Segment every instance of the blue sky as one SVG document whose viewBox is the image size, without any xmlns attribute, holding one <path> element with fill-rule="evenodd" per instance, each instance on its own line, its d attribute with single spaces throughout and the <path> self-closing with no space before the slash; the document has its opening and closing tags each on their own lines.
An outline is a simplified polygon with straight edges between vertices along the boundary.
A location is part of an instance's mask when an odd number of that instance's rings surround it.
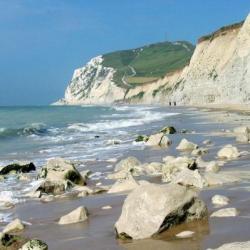
<svg viewBox="0 0 250 250">
<path fill-rule="evenodd" d="M 146 44 L 166 40 L 187 40 L 193 43 L 202 35 L 209 33 L 222 26 L 244 19 L 250 11 L 250 0 L 244 0 L 108 0 L 0 0 L 0 101 L 0 105 L 39 105 L 48 104 L 63 96 L 65 88 L 71 77 L 74 69 L 84 65 L 91 57 L 115 50 L 138 47 Z"/>
</svg>

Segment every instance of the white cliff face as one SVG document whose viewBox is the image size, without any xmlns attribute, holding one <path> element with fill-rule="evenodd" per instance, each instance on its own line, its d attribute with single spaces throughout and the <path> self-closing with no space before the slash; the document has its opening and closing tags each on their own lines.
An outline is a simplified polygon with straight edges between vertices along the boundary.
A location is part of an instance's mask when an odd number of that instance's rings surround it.
<svg viewBox="0 0 250 250">
<path fill-rule="evenodd" d="M 82 68 L 77 69 L 74 73 L 71 81 L 65 92 L 65 98 L 61 100 L 57 104 L 72 104 L 70 105 L 79 104 L 90 104 L 111 103 L 117 98 L 123 98 L 124 94 L 124 90 L 116 86 L 113 81 L 113 76 L 115 72 L 114 68 L 106 67 L 102 66 L 103 59 L 101 55 L 92 59 Z"/>
<path fill-rule="evenodd" d="M 116 69 L 102 66 L 102 56 L 93 59 L 84 67 L 75 71 L 73 78 L 66 91 L 64 103 L 69 104 L 94 103 L 110 103 L 123 100 L 129 103 L 159 104 L 165 104 L 171 101 L 176 101 L 178 105 L 201 105 L 210 103 L 217 104 L 237 104 L 250 103 L 250 14 L 242 25 L 232 26 L 216 33 L 216 35 L 203 40 L 198 43 L 191 59 L 190 64 L 181 70 L 170 73 L 163 78 L 156 81 L 133 88 L 126 92 L 125 90 L 115 85 L 113 78 Z"/>
</svg>

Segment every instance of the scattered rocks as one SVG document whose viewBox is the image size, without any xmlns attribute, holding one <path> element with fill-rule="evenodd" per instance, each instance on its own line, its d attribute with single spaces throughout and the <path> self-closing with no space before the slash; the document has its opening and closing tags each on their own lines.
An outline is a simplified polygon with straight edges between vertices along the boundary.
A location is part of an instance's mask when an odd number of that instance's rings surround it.
<svg viewBox="0 0 250 250">
<path fill-rule="evenodd" d="M 182 151 L 192 151 L 196 149 L 198 149 L 198 145 L 191 142 L 184 138 L 185 139 L 182 139 L 180 143 L 177 147 L 176 149 Z"/>
<path fill-rule="evenodd" d="M 0 175 L 6 175 L 11 173 L 15 174 L 22 173 L 27 173 L 33 171 L 37 170 L 36 169 L 35 165 L 31 162 L 29 163 L 22 164 L 16 163 L 15 163 L 8 165 L 4 167 L 0 170 Z"/>
<path fill-rule="evenodd" d="M 241 126 L 243 127 L 238 127 L 233 130 L 234 133 L 236 137 L 236 141 L 244 143 L 249 143 L 250 141 L 250 128 L 245 126 Z"/>
<path fill-rule="evenodd" d="M 150 134 L 148 141 L 146 143 L 147 146 L 167 146 L 171 145 L 172 142 L 171 141 L 164 133 L 159 133 L 151 135 Z"/>
<path fill-rule="evenodd" d="M 188 238 L 193 236 L 194 234 L 194 232 L 192 231 L 184 231 L 182 232 L 181 232 L 177 234 L 176 233 L 176 237 L 181 238 Z"/>
<path fill-rule="evenodd" d="M 210 217 L 234 217 L 238 215 L 239 213 L 239 211 L 235 208 L 223 208 L 225 209 L 221 209 L 212 213 Z"/>
<path fill-rule="evenodd" d="M 166 134 L 175 134 L 177 132 L 175 128 L 171 126 L 167 126 L 167 127 L 162 128 L 160 132 Z"/>
<path fill-rule="evenodd" d="M 211 200 L 212 200 L 212 203 L 216 205 L 225 205 L 229 204 L 230 201 L 228 197 L 221 195 L 214 195 Z"/>
<path fill-rule="evenodd" d="M 36 239 L 31 239 L 33 240 L 30 240 L 22 246 L 20 250 L 48 250 L 48 245 L 44 242 L 40 240 Z"/>
<path fill-rule="evenodd" d="M 46 163 L 46 164 L 41 170 L 38 176 L 38 179 L 43 178 L 52 182 L 57 181 L 67 181 L 67 180 L 75 184 L 80 185 L 85 185 L 86 181 L 75 167 L 74 164 L 69 161 L 62 158 L 55 158 L 50 160 Z"/>
<path fill-rule="evenodd" d="M 158 185 L 156 184 L 146 184 L 138 187 L 128 195 L 124 202 L 121 215 L 115 226 L 117 234 L 119 238 L 125 238 L 142 239 L 150 237 L 153 235 L 158 234 L 174 225 L 202 218 L 207 215 L 207 210 L 204 202 L 198 199 L 196 193 L 182 186 L 175 184 Z"/>
<path fill-rule="evenodd" d="M 127 174 L 127 175 L 124 179 L 120 179 L 115 182 L 113 186 L 112 186 L 108 192 L 109 193 L 116 193 L 121 192 L 130 191 L 134 189 L 140 185 L 136 181 L 131 174 Z"/>
<path fill-rule="evenodd" d="M 81 222 L 87 220 L 88 216 L 88 214 L 87 209 L 83 206 L 81 206 L 69 213 L 61 217 L 58 223 L 59 224 L 61 225 L 70 224 Z"/>
<path fill-rule="evenodd" d="M 220 150 L 218 151 L 217 156 L 220 158 L 231 159 L 235 159 L 239 157 L 240 156 L 240 152 L 239 154 L 238 149 L 230 144 L 229 144 L 225 146 Z"/>
<path fill-rule="evenodd" d="M 25 227 L 23 223 L 22 223 L 20 219 L 16 219 L 14 220 L 7 225 L 3 230 L 3 233 L 7 233 L 6 234 L 15 232 L 22 231 Z"/>
</svg>

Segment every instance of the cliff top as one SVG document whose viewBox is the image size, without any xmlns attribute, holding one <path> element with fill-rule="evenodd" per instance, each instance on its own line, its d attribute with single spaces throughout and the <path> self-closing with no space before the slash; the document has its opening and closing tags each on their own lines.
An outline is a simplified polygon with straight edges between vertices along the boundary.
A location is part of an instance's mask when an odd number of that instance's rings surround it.
<svg viewBox="0 0 250 250">
<path fill-rule="evenodd" d="M 241 28 L 244 23 L 244 21 L 240 21 L 242 22 L 235 23 L 230 25 L 224 26 L 220 28 L 214 32 L 211 33 L 207 35 L 203 36 L 198 39 L 198 43 L 200 43 L 207 40 L 213 41 L 212 40 L 217 37 L 225 34 L 230 31 Z"/>
</svg>

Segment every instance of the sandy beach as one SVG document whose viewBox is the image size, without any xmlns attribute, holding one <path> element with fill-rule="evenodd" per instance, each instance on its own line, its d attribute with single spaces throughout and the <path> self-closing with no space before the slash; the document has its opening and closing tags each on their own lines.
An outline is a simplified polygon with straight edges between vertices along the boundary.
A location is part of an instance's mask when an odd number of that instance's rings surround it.
<svg viewBox="0 0 250 250">
<path fill-rule="evenodd" d="M 32 224 L 24 230 L 23 235 L 29 238 L 39 238 L 48 244 L 50 250 L 59 249 L 65 250 L 72 249 L 151 249 L 173 249 L 188 250 L 214 248 L 228 242 L 241 241 L 247 241 L 249 237 L 250 203 L 249 195 L 250 185 L 249 153 L 237 159 L 226 162 L 220 171 L 241 178 L 240 182 L 210 187 L 206 187 L 200 190 L 200 196 L 205 202 L 208 208 L 209 216 L 205 219 L 179 225 L 172 228 L 151 239 L 125 241 L 116 239 L 114 225 L 120 216 L 123 202 L 128 193 L 109 194 L 105 193 L 96 194 L 81 198 L 72 198 L 58 199 L 48 202 L 40 200 L 31 200 L 17 205 L 9 211 L 22 220 Z M 209 153 L 203 156 L 203 160 L 208 161 L 216 159 L 218 150 L 228 143 L 238 147 L 238 151 L 249 151 L 249 144 L 237 143 L 231 132 L 234 127 L 249 124 L 248 117 L 243 109 L 232 110 L 218 108 L 209 110 L 193 108 L 183 108 L 177 107 L 174 111 L 182 114 L 172 119 L 171 126 L 177 127 L 177 131 L 185 128 L 188 132 L 184 134 L 180 133 L 169 136 L 173 142 L 171 146 L 164 148 L 159 148 L 140 146 L 135 149 L 125 151 L 121 159 L 130 156 L 136 156 L 142 163 L 151 162 L 162 162 L 162 158 L 168 155 L 176 156 L 190 154 L 183 152 L 177 152 L 176 147 L 182 138 L 186 138 L 190 141 L 202 146 L 203 141 L 209 139 L 213 143 L 208 147 Z M 230 198 L 230 204 L 224 207 L 235 207 L 241 212 L 235 217 L 210 217 L 210 214 L 219 209 L 211 203 L 211 198 L 217 194 L 224 195 Z M 63 215 L 82 205 L 87 206 L 89 213 L 88 221 L 67 225 L 58 225 L 56 221 Z M 100 172 L 106 165 L 112 165 L 108 172 L 112 172 L 115 165 L 120 159 L 115 162 L 104 161 L 100 160 L 96 162 L 91 162 L 83 169 L 90 169 L 93 173 Z M 107 180 L 105 175 L 100 178 L 88 180 L 88 186 L 93 187 L 99 182 L 103 185 L 112 185 L 115 180 Z M 161 183 L 161 177 L 140 176 L 134 178 L 147 180 L 154 183 Z M 187 230 L 195 232 L 191 238 L 177 238 L 176 234 Z M 161 129 L 161 122 L 158 128 L 147 129 L 152 132 Z M 105 206 L 111 206 L 111 209 L 101 209 Z"/>
</svg>

